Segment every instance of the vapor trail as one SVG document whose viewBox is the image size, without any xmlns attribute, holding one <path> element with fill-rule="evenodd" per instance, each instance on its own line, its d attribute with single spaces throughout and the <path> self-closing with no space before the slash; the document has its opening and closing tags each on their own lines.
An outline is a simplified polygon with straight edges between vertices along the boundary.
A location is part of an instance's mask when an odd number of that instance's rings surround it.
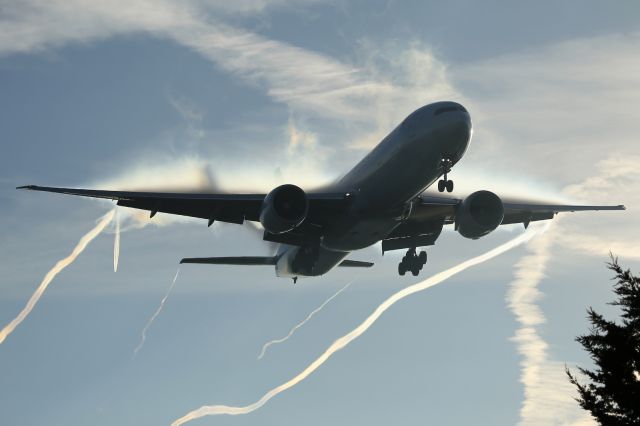
<svg viewBox="0 0 640 426">
<path fill-rule="evenodd" d="M 362 323 L 349 333 L 339 338 L 321 355 L 300 373 L 288 381 L 267 392 L 257 401 L 249 405 L 241 407 L 224 406 L 224 405 L 203 406 L 174 421 L 171 426 L 178 426 L 195 419 L 208 415 L 219 415 L 223 414 L 232 415 L 246 414 L 256 410 L 264 405 L 272 398 L 282 392 L 294 386 L 306 378 L 317 369 L 335 353 L 343 348 L 360 336 L 388 309 L 397 302 L 415 293 L 422 291 L 439 283 L 471 267 L 487 261 L 529 240 L 539 232 L 532 229 L 523 234 L 485 253 L 439 273 L 423 281 L 405 288 L 392 295 L 376 308 Z"/>
<path fill-rule="evenodd" d="M 14 319 L 0 331 L 0 345 L 10 335 L 19 324 L 27 317 L 41 297 L 48 286 L 58 273 L 73 262 L 85 249 L 90 242 L 98 235 L 99 235 L 114 217 L 115 211 L 112 210 L 101 218 L 97 225 L 80 239 L 78 243 L 69 256 L 57 262 L 53 268 L 47 273 L 41 283 L 18 316 Z"/>
<path fill-rule="evenodd" d="M 521 363 L 521 375 L 520 380 L 524 387 L 524 399 L 520 412 L 520 424 L 527 423 L 535 418 L 539 422 L 546 423 L 542 417 L 549 421 L 548 417 L 558 415 L 555 411 L 547 413 L 535 413 L 540 395 L 536 390 L 541 384 L 544 366 L 547 362 L 547 350 L 548 346 L 539 333 L 538 327 L 546 322 L 545 316 L 536 302 L 543 296 L 538 287 L 545 275 L 545 270 L 550 256 L 551 236 L 545 235 L 530 245 L 531 253 L 523 257 L 515 266 L 514 279 L 511 284 L 507 297 L 508 306 L 516 318 L 519 325 L 512 340 L 516 342 L 519 354 L 523 357 Z M 553 390 L 545 387 L 545 393 Z"/>
<path fill-rule="evenodd" d="M 150 318 L 144 327 L 141 333 L 141 339 L 138 345 L 134 350 L 134 359 L 138 352 L 143 346 L 146 340 L 146 333 L 147 331 L 160 313 L 163 308 L 166 301 L 174 287 L 176 283 L 180 270 L 179 268 L 178 268 L 171 284 L 161 301 L 158 307 L 154 313 Z"/>
<path fill-rule="evenodd" d="M 119 257 L 120 249 L 120 219 L 119 215 L 116 210 L 115 216 L 116 222 L 116 227 L 114 243 L 114 272 L 117 272 L 118 266 Z"/>
<path fill-rule="evenodd" d="M 329 303 L 341 293 L 347 289 L 355 280 L 355 279 L 349 282 L 335 293 L 317 308 L 310 313 L 304 320 L 294 326 L 285 337 L 278 339 L 272 340 L 264 344 L 262 348 L 261 352 L 258 357 L 259 361 L 264 356 L 267 349 L 272 345 L 282 343 L 289 339 L 295 332 L 296 330 L 300 328 L 311 319 L 314 315 L 320 311 Z"/>
<path fill-rule="evenodd" d="M 557 232 L 545 234 L 529 245 L 530 254 L 523 257 L 515 266 L 514 277 L 507 296 L 508 305 L 520 325 L 512 339 L 517 345 L 518 354 L 522 355 L 520 380 L 524 388 L 524 398 L 520 411 L 519 425 L 562 424 L 594 424 L 584 411 L 580 409 L 573 398 L 575 391 L 566 378 L 564 363 L 550 360 L 548 354 L 548 346 L 541 334 L 540 328 L 547 320 L 538 303 L 543 294 L 538 287 L 545 276 L 545 272 L 551 256 L 551 250 Z M 557 219 L 555 224 L 548 223 L 538 229 L 544 233 L 552 226 L 558 226 Z"/>
</svg>

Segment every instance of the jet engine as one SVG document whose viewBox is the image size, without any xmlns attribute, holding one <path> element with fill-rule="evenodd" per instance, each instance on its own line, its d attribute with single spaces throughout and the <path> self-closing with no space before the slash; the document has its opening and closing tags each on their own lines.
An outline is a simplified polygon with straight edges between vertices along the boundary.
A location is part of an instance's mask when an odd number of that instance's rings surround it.
<svg viewBox="0 0 640 426">
<path fill-rule="evenodd" d="M 489 191 L 483 190 L 472 193 L 466 197 L 458 207 L 456 214 L 456 229 L 463 237 L 471 239 L 477 239 L 488 234 L 494 230 L 502 223 L 504 216 L 504 208 L 501 199 L 495 194 Z"/>
<path fill-rule="evenodd" d="M 265 198 L 261 207 L 260 216 L 260 222 L 265 230 L 273 234 L 281 234 L 290 231 L 302 223 L 305 219 L 307 215 L 309 202 L 306 193 L 300 187 L 290 184 L 286 184 L 273 189 Z"/>
</svg>

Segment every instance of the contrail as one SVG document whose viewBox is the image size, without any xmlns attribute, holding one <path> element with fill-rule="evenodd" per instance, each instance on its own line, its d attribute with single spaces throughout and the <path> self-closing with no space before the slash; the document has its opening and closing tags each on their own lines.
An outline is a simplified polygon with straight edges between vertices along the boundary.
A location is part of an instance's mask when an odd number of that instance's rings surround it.
<svg viewBox="0 0 640 426">
<path fill-rule="evenodd" d="M 321 355 L 300 373 L 293 378 L 267 392 L 257 401 L 249 405 L 241 407 L 226 406 L 222 405 L 204 406 L 190 412 L 173 422 L 171 426 L 178 426 L 195 419 L 208 415 L 237 415 L 250 413 L 260 408 L 276 395 L 294 386 L 306 378 L 317 369 L 335 353 L 343 348 L 360 336 L 388 309 L 397 302 L 415 293 L 422 291 L 439 283 L 471 267 L 487 261 L 531 239 L 539 231 L 532 229 L 523 234 L 483 254 L 437 274 L 423 281 L 396 292 L 381 304 L 357 327 L 347 334 L 339 338 Z"/>
<path fill-rule="evenodd" d="M 518 351 L 523 358 L 521 362 L 521 375 L 520 380 L 524 387 L 524 399 L 520 412 L 520 424 L 528 424 L 533 420 L 532 424 L 553 422 L 553 418 L 558 415 L 555 410 L 547 413 L 535 413 L 540 395 L 536 390 L 542 382 L 541 378 L 544 367 L 547 362 L 547 345 L 540 335 L 538 327 L 546 322 L 545 316 L 536 302 L 541 298 L 542 294 L 538 288 L 539 284 L 545 276 L 546 267 L 550 256 L 551 238 L 548 233 L 531 244 L 530 249 L 531 253 L 523 257 L 515 266 L 514 274 L 515 278 L 511 283 L 507 298 L 508 305 L 520 326 L 516 331 L 512 340 L 516 342 Z M 545 387 L 544 392 L 553 392 L 553 390 Z"/>
<path fill-rule="evenodd" d="M 6 339 L 23 320 L 27 317 L 41 297 L 48 286 L 58 273 L 73 262 L 83 252 L 87 246 L 109 223 L 114 217 L 115 211 L 112 210 L 101 218 L 97 225 L 80 239 L 78 243 L 69 256 L 57 262 L 53 268 L 47 273 L 41 283 L 18 316 L 14 319 L 0 331 L 0 345 Z"/>
<path fill-rule="evenodd" d="M 120 249 L 120 217 L 117 211 L 117 209 L 115 215 L 116 223 L 116 227 L 114 243 L 114 272 L 117 272 L 118 266 L 119 257 Z"/>
<path fill-rule="evenodd" d="M 150 318 L 144 327 L 141 333 L 141 339 L 138 345 L 134 350 L 133 358 L 135 358 L 138 352 L 144 344 L 146 339 L 146 333 L 156 318 L 160 313 L 163 308 L 166 301 L 171 292 L 175 285 L 180 271 L 180 269 L 178 268 L 171 284 L 161 301 L 158 307 L 154 313 Z"/>
<path fill-rule="evenodd" d="M 272 345 L 282 343 L 289 339 L 295 332 L 296 330 L 300 328 L 311 319 L 314 315 L 320 311 L 337 296 L 348 288 L 355 280 L 354 279 L 341 288 L 317 308 L 310 313 L 304 320 L 294 326 L 285 337 L 278 339 L 269 341 L 263 345 L 261 352 L 258 357 L 259 361 L 264 356 L 267 349 L 269 347 Z"/>
<path fill-rule="evenodd" d="M 586 413 L 580 409 L 574 399 L 575 390 L 566 378 L 564 363 L 551 360 L 548 355 L 548 346 L 541 334 L 541 327 L 547 320 L 538 303 L 543 294 L 538 288 L 545 276 L 545 272 L 551 256 L 551 249 L 559 232 L 544 234 L 529 245 L 530 254 L 523 257 L 515 266 L 514 277 L 507 296 L 508 305 L 520 325 L 512 339 L 517 345 L 518 353 L 522 356 L 520 378 L 524 388 L 524 398 L 520 411 L 519 425 L 560 424 L 594 424 Z M 548 223 L 538 229 L 544 233 L 552 226 L 558 227 L 557 218 L 554 224 Z"/>
</svg>

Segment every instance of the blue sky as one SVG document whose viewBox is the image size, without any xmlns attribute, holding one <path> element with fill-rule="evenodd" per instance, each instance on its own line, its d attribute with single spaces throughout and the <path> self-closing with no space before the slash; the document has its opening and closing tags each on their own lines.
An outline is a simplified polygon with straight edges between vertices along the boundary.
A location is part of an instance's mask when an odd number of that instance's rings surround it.
<svg viewBox="0 0 640 426">
<path fill-rule="evenodd" d="M 68 253 L 110 206 L 102 202 L 15 191 L 15 185 L 30 184 L 136 189 L 223 187 L 227 190 L 267 190 L 284 181 L 311 187 L 329 182 L 350 168 L 408 113 L 427 103 L 448 98 L 465 104 L 474 122 L 473 144 L 454 172 L 457 196 L 487 188 L 500 194 L 549 198 L 570 202 L 627 204 L 627 212 L 564 215 L 544 236 L 393 306 L 370 330 L 304 381 L 253 413 L 234 417 L 208 417 L 192 423 L 241 425 L 286 424 L 589 424 L 573 402 L 562 369 L 564 365 L 589 362 L 572 337 L 587 330 L 585 308 L 590 305 L 612 315 L 609 274 L 604 265 L 610 249 L 636 271 L 640 258 L 637 208 L 640 204 L 637 129 L 640 100 L 640 6 L 635 2 L 539 2 L 530 4 L 453 2 L 243 0 L 234 2 L 128 0 L 107 2 L 7 2 L 0 10 L 0 222 L 4 230 L 0 243 L 0 324 L 14 319 L 49 268 Z M 299 372 L 332 342 L 358 324 L 386 297 L 419 279 L 395 276 L 399 252 L 381 257 L 378 246 L 353 254 L 351 258 L 376 261 L 375 269 L 362 273 L 341 270 L 295 285 L 274 277 L 271 268 L 185 267 L 137 358 L 131 359 L 142 329 L 167 290 L 181 257 L 262 254 L 268 250 L 249 227 L 178 220 L 159 214 L 152 222 L 121 210 L 123 228 L 119 271 L 112 272 L 113 226 L 94 240 L 85 252 L 56 278 L 30 316 L 0 346 L 1 385 L 0 418 L 6 424 L 167 424 L 202 404 L 246 405 Z M 429 251 L 430 262 L 420 279 L 487 250 L 523 232 L 510 227 L 473 242 L 447 230 Z M 291 339 L 255 360 L 263 343 L 281 335 L 356 275 L 358 279 Z"/>
</svg>

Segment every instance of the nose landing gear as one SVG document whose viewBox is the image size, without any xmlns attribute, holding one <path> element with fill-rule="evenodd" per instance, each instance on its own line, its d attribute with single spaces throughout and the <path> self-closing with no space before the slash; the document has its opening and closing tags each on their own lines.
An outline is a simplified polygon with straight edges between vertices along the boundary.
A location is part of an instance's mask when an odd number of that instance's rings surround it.
<svg viewBox="0 0 640 426">
<path fill-rule="evenodd" d="M 404 276 L 406 272 L 411 271 L 413 276 L 417 276 L 423 268 L 427 261 L 427 255 L 426 251 L 421 251 L 418 255 L 415 248 L 410 248 L 407 252 L 398 266 L 399 275 Z"/>
<path fill-rule="evenodd" d="M 444 178 L 438 181 L 438 191 L 441 192 L 447 191 L 448 192 L 452 192 L 454 187 L 453 181 L 448 179 L 447 175 L 451 172 L 452 162 L 450 159 L 446 158 L 441 160 L 441 166 L 444 171 L 443 177 Z"/>
</svg>

